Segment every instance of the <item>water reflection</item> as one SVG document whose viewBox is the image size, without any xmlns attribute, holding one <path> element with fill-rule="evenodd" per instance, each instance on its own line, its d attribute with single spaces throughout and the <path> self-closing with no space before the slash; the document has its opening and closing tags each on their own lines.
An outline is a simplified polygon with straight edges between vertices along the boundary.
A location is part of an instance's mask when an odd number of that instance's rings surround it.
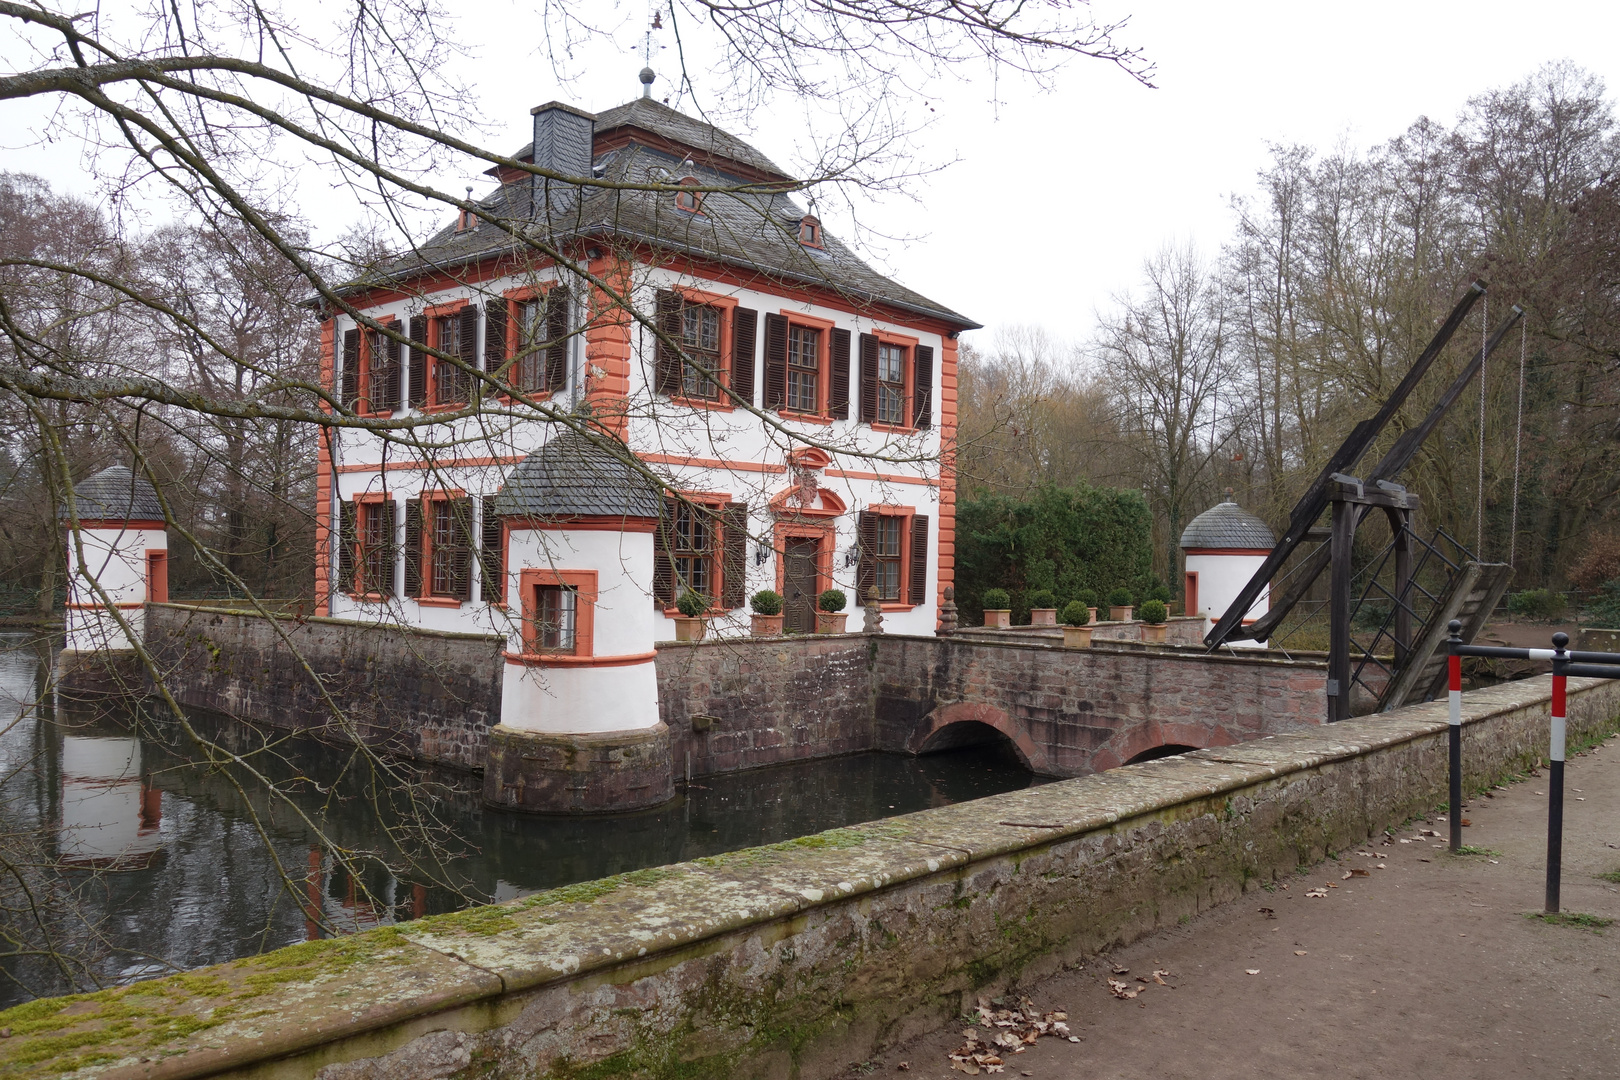
<svg viewBox="0 0 1620 1080">
<path fill-rule="evenodd" d="M 698 779 L 668 806 L 632 815 L 589 819 L 547 819 L 481 811 L 476 777 L 424 773 L 405 791 L 370 774 L 363 759 L 348 749 L 277 737 L 268 753 L 265 733 L 220 719 L 197 718 L 199 729 L 292 793 L 291 805 L 274 803 L 239 767 L 202 767 L 174 725 L 123 715 L 85 717 L 39 704 L 51 654 L 20 635 L 0 638 L 0 836 L 35 836 L 55 863 L 51 879 L 62 891 L 55 933 L 84 947 L 84 961 L 97 980 L 109 982 L 227 960 L 337 931 L 348 932 L 460 907 L 471 896 L 499 900 L 613 874 L 705 856 L 1020 788 L 1034 782 L 1010 755 L 986 746 L 921 758 L 868 754 Z M 86 975 L 13 953 L 0 957 L 0 971 L 27 986 L 0 985 L 0 1006 L 91 982 Z M 403 871 L 425 846 L 409 839 L 391 844 L 384 834 L 412 823 L 399 809 L 408 801 L 459 839 L 452 859 Z M 377 857 L 341 860 L 331 846 Z"/>
</svg>

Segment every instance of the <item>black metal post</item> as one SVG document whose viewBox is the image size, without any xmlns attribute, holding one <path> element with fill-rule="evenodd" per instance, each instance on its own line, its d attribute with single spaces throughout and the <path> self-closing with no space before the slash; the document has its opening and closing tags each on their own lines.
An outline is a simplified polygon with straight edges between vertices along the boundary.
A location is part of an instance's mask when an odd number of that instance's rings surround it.
<svg viewBox="0 0 1620 1080">
<path fill-rule="evenodd" d="M 1566 727 L 1566 695 L 1568 655 L 1566 651 L 1568 636 L 1561 632 L 1554 635 L 1553 676 L 1549 762 L 1549 800 L 1545 911 L 1552 915 L 1560 911 L 1561 855 L 1563 818 Z"/>
<path fill-rule="evenodd" d="M 1460 619 L 1449 622 L 1448 653 L 1449 718 L 1448 733 L 1449 761 L 1449 848 L 1454 855 L 1461 848 L 1462 808 L 1461 724 L 1461 656 L 1459 649 L 1462 645 Z"/>
<path fill-rule="evenodd" d="M 1397 530 L 1394 538 L 1395 552 L 1395 608 L 1393 630 L 1395 667 L 1398 671 L 1406 666 L 1411 648 L 1412 626 L 1410 599 L 1413 554 L 1411 540 L 1413 517 L 1411 510 L 1400 510 L 1391 515 L 1391 525 Z"/>
<path fill-rule="evenodd" d="M 1332 503 L 1330 548 L 1331 552 L 1330 639 L 1327 679 L 1329 722 L 1335 722 L 1350 718 L 1350 682 L 1349 631 L 1352 575 L 1350 571 L 1358 507 L 1336 498 Z"/>
</svg>

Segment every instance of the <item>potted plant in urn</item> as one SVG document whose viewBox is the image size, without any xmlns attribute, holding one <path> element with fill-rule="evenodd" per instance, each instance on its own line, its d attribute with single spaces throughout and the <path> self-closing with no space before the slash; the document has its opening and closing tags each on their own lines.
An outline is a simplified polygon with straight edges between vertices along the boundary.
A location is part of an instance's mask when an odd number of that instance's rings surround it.
<svg viewBox="0 0 1620 1080">
<path fill-rule="evenodd" d="M 1145 602 L 1141 607 L 1139 614 L 1143 624 L 1143 641 L 1162 644 L 1166 639 L 1168 608 L 1164 602 L 1156 599 L 1152 599 Z"/>
<path fill-rule="evenodd" d="M 756 636 L 778 636 L 782 634 L 784 621 L 783 608 L 784 600 L 782 595 L 772 590 L 762 590 L 755 593 L 750 600 L 751 611 L 751 631 Z"/>
<path fill-rule="evenodd" d="M 983 625 L 988 628 L 1009 628 L 1011 612 L 1009 593 L 1004 589 L 994 588 L 985 591 L 983 595 L 984 615 Z"/>
<path fill-rule="evenodd" d="M 1095 591 L 1087 589 L 1080 592 L 1077 598 L 1088 610 L 1090 623 L 1095 624 L 1098 620 L 1099 597 Z"/>
<path fill-rule="evenodd" d="M 1110 621 L 1127 622 L 1132 620 L 1133 597 L 1130 591 L 1123 587 L 1118 587 L 1109 592 L 1107 599 L 1110 609 Z"/>
<path fill-rule="evenodd" d="M 680 614 L 675 618 L 676 628 L 676 640 L 681 641 L 697 641 L 703 639 L 706 629 L 707 621 L 705 616 L 709 606 L 707 598 L 689 589 L 685 589 L 677 599 L 676 608 Z"/>
<path fill-rule="evenodd" d="M 1050 590 L 1035 590 L 1026 595 L 1030 608 L 1030 626 L 1057 626 L 1057 608 L 1055 595 Z"/>
<path fill-rule="evenodd" d="M 1063 634 L 1065 647 L 1090 647 L 1092 630 L 1090 624 L 1090 609 L 1080 601 L 1076 600 L 1069 603 L 1063 610 Z"/>
<path fill-rule="evenodd" d="M 835 589 L 827 589 L 819 595 L 817 604 L 818 608 L 816 623 L 817 633 L 828 634 L 844 634 L 847 615 L 843 610 L 848 602 L 846 596 L 842 591 Z"/>
</svg>

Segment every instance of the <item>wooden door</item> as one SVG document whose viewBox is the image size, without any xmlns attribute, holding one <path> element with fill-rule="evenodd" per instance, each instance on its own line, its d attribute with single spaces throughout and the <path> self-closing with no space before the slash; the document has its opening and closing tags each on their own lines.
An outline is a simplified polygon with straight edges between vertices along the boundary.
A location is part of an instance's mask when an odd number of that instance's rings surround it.
<svg viewBox="0 0 1620 1080">
<path fill-rule="evenodd" d="M 784 565 L 785 629 L 790 632 L 813 633 L 815 629 L 815 607 L 817 596 L 817 555 L 819 543 L 815 538 L 791 539 L 786 540 L 784 551 Z"/>
</svg>

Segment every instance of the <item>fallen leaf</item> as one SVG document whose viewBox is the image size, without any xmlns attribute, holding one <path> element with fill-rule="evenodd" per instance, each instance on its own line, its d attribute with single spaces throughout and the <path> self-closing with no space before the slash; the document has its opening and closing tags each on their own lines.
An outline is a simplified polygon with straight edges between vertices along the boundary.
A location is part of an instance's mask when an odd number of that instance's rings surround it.
<svg viewBox="0 0 1620 1080">
<path fill-rule="evenodd" d="M 910 1071 L 910 1063 L 906 1061 L 900 1061 L 897 1066 L 897 1071 Z"/>
<path fill-rule="evenodd" d="M 1314 889 L 1305 893 L 1306 898 L 1325 898 L 1329 895 L 1325 889 Z"/>
<path fill-rule="evenodd" d="M 1129 974 L 1129 968 L 1124 966 L 1116 966 L 1111 967 L 1113 974 L 1120 975 Z"/>
<path fill-rule="evenodd" d="M 1355 877 L 1370 877 L 1370 873 L 1367 869 L 1358 867 L 1350 870 L 1344 875 L 1344 879 Z"/>
<path fill-rule="evenodd" d="M 1067 1040 L 1071 1043 L 1078 1043 L 1082 1041 L 1080 1037 L 1070 1035 Z"/>
<path fill-rule="evenodd" d="M 979 1075 L 980 1071 L 978 1065 L 969 1060 L 963 1061 L 952 1056 L 951 1061 L 951 1069 L 971 1075 Z"/>
<path fill-rule="evenodd" d="M 1123 1000 L 1134 999 L 1140 991 L 1126 983 L 1111 979 L 1106 982 L 1109 989 L 1114 996 Z"/>
<path fill-rule="evenodd" d="M 1408 844 L 1412 842 L 1412 841 L 1406 838 L 1401 838 L 1397 841 L 1402 844 Z"/>
<path fill-rule="evenodd" d="M 1441 835 L 1437 831 L 1430 829 L 1425 828 L 1418 830 L 1419 837 L 1426 836 L 1437 836 Z"/>
<path fill-rule="evenodd" d="M 1246 973 L 1251 976 L 1260 974 L 1260 969 L 1246 969 Z"/>
<path fill-rule="evenodd" d="M 1381 863 L 1376 864 L 1375 868 L 1379 869 L 1383 869 L 1387 868 L 1385 863 L 1379 862 Z"/>
<path fill-rule="evenodd" d="M 1471 819 L 1464 818 L 1459 820 L 1462 827 L 1467 827 L 1471 826 Z"/>
<path fill-rule="evenodd" d="M 1262 907 L 1257 910 L 1269 918 L 1275 918 L 1275 914 L 1274 910 L 1268 907 Z"/>
<path fill-rule="evenodd" d="M 1307 955 L 1307 950 L 1295 950 L 1293 955 L 1299 956 L 1303 956 Z"/>
</svg>

